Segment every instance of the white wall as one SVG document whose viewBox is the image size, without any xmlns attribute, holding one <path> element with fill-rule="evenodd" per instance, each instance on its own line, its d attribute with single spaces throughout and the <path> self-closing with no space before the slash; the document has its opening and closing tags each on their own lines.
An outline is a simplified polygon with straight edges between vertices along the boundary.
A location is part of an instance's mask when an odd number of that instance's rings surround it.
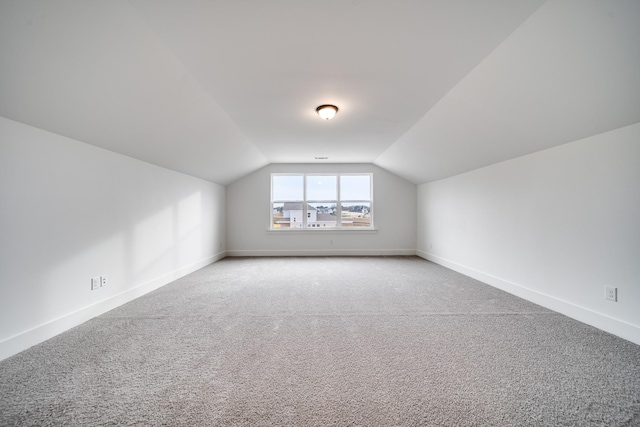
<svg viewBox="0 0 640 427">
<path fill-rule="evenodd" d="M 416 186 L 372 164 L 271 164 L 227 186 L 227 204 L 228 254 L 232 256 L 291 255 L 415 255 L 416 235 Z M 331 231 L 325 230 L 275 231 L 269 232 L 270 220 L 270 174 L 275 172 L 292 173 L 316 172 L 373 173 L 373 204 L 374 226 L 378 231 Z"/>
<path fill-rule="evenodd" d="M 435 182 L 418 186 L 418 254 L 426 258 L 640 344 L 640 123 Z M 618 287 L 619 302 L 611 302 L 604 299 L 605 284 Z"/>
<path fill-rule="evenodd" d="M 225 187 L 165 169 L 0 117 L 0 359 L 7 357 L 224 256 L 225 244 Z M 90 291 L 90 277 L 104 275 L 109 277 L 108 287 Z"/>
</svg>

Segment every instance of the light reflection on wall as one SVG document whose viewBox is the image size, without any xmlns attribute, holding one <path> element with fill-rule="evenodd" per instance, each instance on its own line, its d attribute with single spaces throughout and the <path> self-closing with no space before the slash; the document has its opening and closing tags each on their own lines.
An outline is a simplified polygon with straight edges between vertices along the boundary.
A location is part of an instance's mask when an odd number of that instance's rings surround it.
<svg viewBox="0 0 640 427">
<path fill-rule="evenodd" d="M 167 207 L 138 223 L 135 227 L 133 232 L 131 261 L 134 274 L 137 275 L 153 266 L 155 264 L 164 261 L 170 261 L 171 259 L 166 259 L 174 242 L 173 228 L 174 226 L 174 210 L 172 206 Z"/>
<path fill-rule="evenodd" d="M 201 226 L 202 219 L 201 194 L 199 191 L 180 201 L 177 208 L 177 220 L 178 238 L 183 238 L 196 228 Z"/>
</svg>

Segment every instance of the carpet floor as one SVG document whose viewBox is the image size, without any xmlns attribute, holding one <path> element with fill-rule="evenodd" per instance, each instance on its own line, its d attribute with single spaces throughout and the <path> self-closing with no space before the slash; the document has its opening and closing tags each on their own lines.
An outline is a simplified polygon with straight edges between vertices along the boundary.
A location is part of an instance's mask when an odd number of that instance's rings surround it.
<svg viewBox="0 0 640 427">
<path fill-rule="evenodd" d="M 640 347 L 417 257 L 352 257 L 294 258 L 226 258 L 12 357 L 0 362 L 0 426 L 62 426 L 155 425 L 177 426 L 640 426 Z"/>
</svg>

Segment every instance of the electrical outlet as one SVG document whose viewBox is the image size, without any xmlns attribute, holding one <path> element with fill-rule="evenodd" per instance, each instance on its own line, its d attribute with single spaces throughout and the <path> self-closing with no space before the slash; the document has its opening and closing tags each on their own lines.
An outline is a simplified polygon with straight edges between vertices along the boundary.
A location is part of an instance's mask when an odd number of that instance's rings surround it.
<svg viewBox="0 0 640 427">
<path fill-rule="evenodd" d="M 95 290 L 99 288 L 100 286 L 100 277 L 94 277 L 92 278 L 91 279 L 91 290 Z"/>
<path fill-rule="evenodd" d="M 617 300 L 617 288 L 615 287 L 606 286 L 605 289 L 605 298 L 612 301 L 616 302 Z"/>
<path fill-rule="evenodd" d="M 107 276 L 104 276 L 104 275 L 100 277 L 100 287 L 103 287 L 107 285 L 108 281 Z"/>
</svg>

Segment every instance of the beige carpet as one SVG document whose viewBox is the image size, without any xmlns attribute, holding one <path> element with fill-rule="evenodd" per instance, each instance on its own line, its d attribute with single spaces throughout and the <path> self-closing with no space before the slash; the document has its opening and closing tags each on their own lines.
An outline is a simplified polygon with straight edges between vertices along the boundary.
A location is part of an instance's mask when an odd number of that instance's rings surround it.
<svg viewBox="0 0 640 427">
<path fill-rule="evenodd" d="M 329 258 L 227 258 L 0 363 L 0 426 L 24 425 L 315 426 L 640 426 L 640 347 L 416 257 Z"/>
</svg>

